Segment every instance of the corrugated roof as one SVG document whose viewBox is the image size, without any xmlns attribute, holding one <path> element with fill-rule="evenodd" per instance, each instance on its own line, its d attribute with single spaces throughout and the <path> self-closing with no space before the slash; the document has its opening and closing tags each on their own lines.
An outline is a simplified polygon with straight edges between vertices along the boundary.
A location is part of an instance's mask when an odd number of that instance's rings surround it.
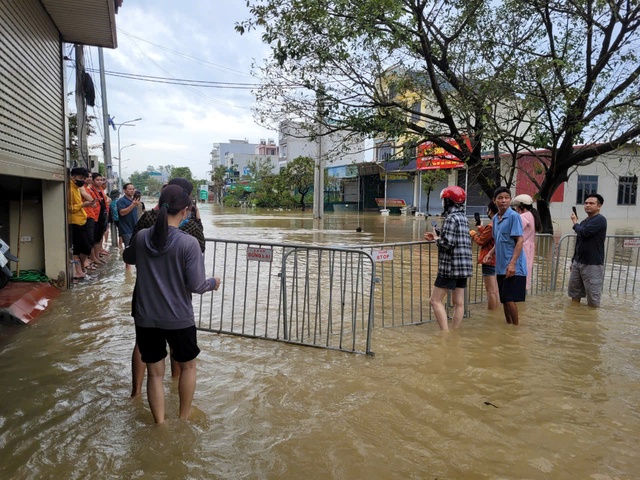
<svg viewBox="0 0 640 480">
<path fill-rule="evenodd" d="M 65 42 L 69 43 L 110 48 L 117 48 L 117 42 L 114 0 L 41 0 L 42 4 L 49 14 Z"/>
</svg>

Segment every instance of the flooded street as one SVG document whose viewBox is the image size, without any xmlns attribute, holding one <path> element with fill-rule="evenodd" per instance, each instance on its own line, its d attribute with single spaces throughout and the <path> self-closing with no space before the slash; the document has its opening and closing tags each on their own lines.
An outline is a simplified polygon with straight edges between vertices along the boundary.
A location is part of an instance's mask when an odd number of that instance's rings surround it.
<svg viewBox="0 0 640 480">
<path fill-rule="evenodd" d="M 599 311 L 571 304 L 564 291 L 529 297 L 520 310 L 521 327 L 505 325 L 502 313 L 487 313 L 485 304 L 471 306 L 471 315 L 457 332 L 441 333 L 435 323 L 399 328 L 376 328 L 373 335 L 374 357 L 201 332 L 197 385 L 191 422 L 177 421 L 177 384 L 167 381 L 167 425 L 155 427 L 145 399 L 130 400 L 130 358 L 134 340 L 133 321 L 129 314 L 134 275 L 126 275 L 114 249 L 109 263 L 95 278 L 61 294 L 37 323 L 5 338 L 0 346 L 0 369 L 3 385 L 0 403 L 0 479 L 68 478 L 335 479 L 480 479 L 484 478 L 535 479 L 626 479 L 640 476 L 640 453 L 636 445 L 640 430 L 640 297 L 605 294 Z M 310 213 L 233 211 L 205 207 L 203 217 L 206 237 L 339 245 L 420 240 L 426 220 L 374 214 L 327 214 L 321 229 L 315 229 Z"/>
</svg>

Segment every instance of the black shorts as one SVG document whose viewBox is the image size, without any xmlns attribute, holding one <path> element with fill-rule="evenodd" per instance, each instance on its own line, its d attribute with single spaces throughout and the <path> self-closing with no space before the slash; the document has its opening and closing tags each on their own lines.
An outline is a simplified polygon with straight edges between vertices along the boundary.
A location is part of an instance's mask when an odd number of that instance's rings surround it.
<svg viewBox="0 0 640 480">
<path fill-rule="evenodd" d="M 496 275 L 498 285 L 500 300 L 501 303 L 514 302 L 524 302 L 526 295 L 526 276 L 513 276 L 508 278 L 504 275 Z"/>
<path fill-rule="evenodd" d="M 466 288 L 467 278 L 453 278 L 445 277 L 438 275 L 435 280 L 434 286 L 445 289 L 454 290 L 458 288 Z"/>
<path fill-rule="evenodd" d="M 95 220 L 91 218 L 87 218 L 86 224 L 85 225 L 85 229 L 88 243 L 93 247 L 94 243 Z"/>
<path fill-rule="evenodd" d="M 174 359 L 179 362 L 187 362 L 196 358 L 200 352 L 200 350 L 197 345 L 196 330 L 195 326 L 188 327 L 183 329 L 172 330 L 155 328 L 146 328 L 136 326 L 136 340 L 144 363 L 155 363 L 164 359 L 167 355 L 166 345 L 168 343 L 172 350 L 172 354 Z"/>
<path fill-rule="evenodd" d="M 101 220 L 95 223 L 94 226 L 94 234 L 93 241 L 94 245 L 102 242 L 105 230 L 106 225 L 102 219 Z"/>
<path fill-rule="evenodd" d="M 91 252 L 91 248 L 92 246 L 89 242 L 86 230 L 85 225 L 71 224 L 72 243 L 73 255 L 89 255 Z"/>
</svg>

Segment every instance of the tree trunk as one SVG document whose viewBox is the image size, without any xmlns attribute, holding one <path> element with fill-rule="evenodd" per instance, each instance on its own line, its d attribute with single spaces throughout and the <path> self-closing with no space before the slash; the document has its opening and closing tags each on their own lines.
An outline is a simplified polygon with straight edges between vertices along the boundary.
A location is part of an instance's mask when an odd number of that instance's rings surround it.
<svg viewBox="0 0 640 480">
<path fill-rule="evenodd" d="M 550 210 L 550 206 L 548 201 L 542 199 L 538 199 L 536 203 L 538 212 L 539 213 L 542 225 L 542 233 L 548 233 L 553 234 L 553 225 Z"/>
</svg>

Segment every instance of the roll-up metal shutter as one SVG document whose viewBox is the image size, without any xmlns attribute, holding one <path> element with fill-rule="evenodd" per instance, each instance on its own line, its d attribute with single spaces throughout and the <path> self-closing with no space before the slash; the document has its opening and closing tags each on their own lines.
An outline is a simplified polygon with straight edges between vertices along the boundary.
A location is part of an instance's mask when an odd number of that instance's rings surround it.
<svg viewBox="0 0 640 480">
<path fill-rule="evenodd" d="M 0 8 L 0 174 L 46 179 L 63 180 L 65 173 L 65 145 L 61 45 L 58 31 L 38 0 L 1 0 Z"/>
</svg>

